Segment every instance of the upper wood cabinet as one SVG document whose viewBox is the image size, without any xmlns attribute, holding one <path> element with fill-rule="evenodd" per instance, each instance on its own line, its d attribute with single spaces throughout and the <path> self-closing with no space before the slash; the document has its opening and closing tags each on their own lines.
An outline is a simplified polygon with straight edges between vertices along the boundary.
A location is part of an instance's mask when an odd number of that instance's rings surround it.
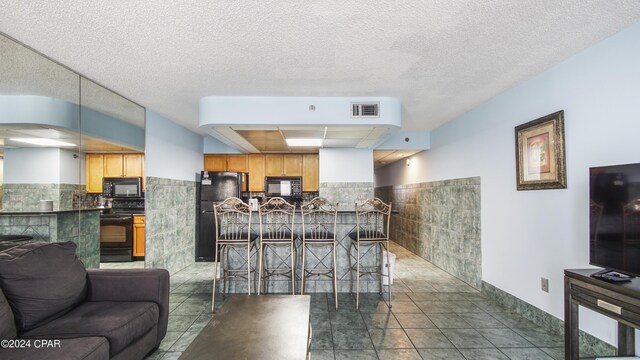
<svg viewBox="0 0 640 360">
<path fill-rule="evenodd" d="M 103 177 L 142 177 L 144 166 L 143 155 L 139 154 L 104 154 Z"/>
<path fill-rule="evenodd" d="M 319 192 L 319 154 L 302 154 L 302 192 Z"/>
<path fill-rule="evenodd" d="M 204 171 L 221 171 L 244 172 L 248 172 L 248 154 L 204 154 Z"/>
<path fill-rule="evenodd" d="M 264 177 L 265 179 L 265 156 L 261 154 L 249 154 L 248 157 L 249 179 L 249 191 L 256 192 L 261 192 L 265 190 L 264 185 L 265 187 Z"/>
<path fill-rule="evenodd" d="M 308 192 L 317 192 L 319 189 L 319 154 L 222 154 L 205 154 L 204 159 L 205 171 L 226 171 L 249 172 L 249 191 L 254 192 L 261 192 L 265 191 L 265 176 L 302 176 L 303 191 Z"/>
<path fill-rule="evenodd" d="M 265 160 L 265 176 L 282 176 L 283 172 L 283 156 L 280 154 L 264 154 Z"/>
<path fill-rule="evenodd" d="M 238 172 L 248 172 L 248 156 L 245 154 L 228 154 L 227 157 L 227 171 Z"/>
<path fill-rule="evenodd" d="M 216 155 L 206 154 L 204 157 L 204 171 L 226 171 L 227 164 L 226 163 L 226 155 Z"/>
<path fill-rule="evenodd" d="M 102 181 L 104 177 L 143 177 L 142 187 L 144 192 L 144 154 L 85 154 L 86 168 L 86 191 L 89 193 L 102 193 Z"/>
<path fill-rule="evenodd" d="M 302 176 L 302 154 L 265 154 L 266 169 L 265 174 L 267 176 Z"/>
<path fill-rule="evenodd" d="M 283 157 L 283 176 L 303 176 L 303 154 L 284 154 Z"/>
<path fill-rule="evenodd" d="M 85 154 L 86 166 L 86 191 L 89 193 L 100 193 L 104 190 L 102 188 L 103 170 L 103 163 L 104 159 L 103 155 L 99 154 Z"/>
</svg>

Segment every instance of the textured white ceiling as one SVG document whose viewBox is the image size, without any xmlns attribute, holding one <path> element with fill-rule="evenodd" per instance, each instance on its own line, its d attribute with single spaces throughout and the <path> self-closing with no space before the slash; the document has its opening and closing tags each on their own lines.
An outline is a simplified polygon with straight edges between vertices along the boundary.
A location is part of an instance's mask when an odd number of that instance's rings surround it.
<svg viewBox="0 0 640 360">
<path fill-rule="evenodd" d="M 434 0 L 412 1 L 383 0 L 354 1 L 334 0 L 312 1 L 185 1 L 165 0 L 143 1 L 89 1 L 85 0 L 47 1 L 3 0 L 0 9 L 0 30 L 140 104 L 198 132 L 198 102 L 201 97 L 211 95 L 334 96 L 393 96 L 403 103 L 403 130 L 429 130 L 465 112 L 491 97 L 525 80 L 626 27 L 640 19 L 640 2 L 636 0 L 562 0 L 512 1 Z"/>
</svg>

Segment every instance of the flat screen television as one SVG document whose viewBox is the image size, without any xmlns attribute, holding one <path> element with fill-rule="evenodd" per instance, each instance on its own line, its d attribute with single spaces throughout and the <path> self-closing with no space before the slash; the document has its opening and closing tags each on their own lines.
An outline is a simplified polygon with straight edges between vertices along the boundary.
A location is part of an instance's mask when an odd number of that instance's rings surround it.
<svg viewBox="0 0 640 360">
<path fill-rule="evenodd" d="M 614 270 L 631 276 L 640 276 L 640 164 L 626 164 L 590 168 L 590 264 L 610 270 Z"/>
</svg>

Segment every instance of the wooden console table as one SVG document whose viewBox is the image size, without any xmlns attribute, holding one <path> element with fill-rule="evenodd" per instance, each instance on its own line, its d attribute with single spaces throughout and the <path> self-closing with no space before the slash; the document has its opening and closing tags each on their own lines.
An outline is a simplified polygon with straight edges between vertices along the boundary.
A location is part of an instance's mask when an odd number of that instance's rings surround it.
<svg viewBox="0 0 640 360">
<path fill-rule="evenodd" d="M 207 324 L 179 358 L 184 360 L 207 359 L 291 359 L 302 360 L 308 357 L 310 334 L 310 295 L 236 295 L 228 298 Z"/>
<path fill-rule="evenodd" d="M 618 356 L 633 356 L 635 352 L 635 345 L 634 328 L 640 328 L 640 278 L 634 278 L 631 282 L 621 283 L 610 283 L 590 277 L 600 270 L 594 269 L 578 269 L 576 270 L 565 270 L 564 285 L 565 307 L 565 360 L 579 360 L 579 328 L 578 309 L 579 305 L 590 309 L 618 321 Z"/>
</svg>

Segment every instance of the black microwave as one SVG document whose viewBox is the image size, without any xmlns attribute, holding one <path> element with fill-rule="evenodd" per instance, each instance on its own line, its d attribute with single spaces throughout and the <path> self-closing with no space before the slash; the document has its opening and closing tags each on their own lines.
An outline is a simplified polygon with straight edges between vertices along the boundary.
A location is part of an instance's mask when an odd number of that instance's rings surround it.
<svg viewBox="0 0 640 360">
<path fill-rule="evenodd" d="M 107 178 L 103 178 L 103 196 L 109 198 L 137 198 L 142 197 L 142 177 L 130 178 Z"/>
<path fill-rule="evenodd" d="M 267 197 L 302 197 L 302 181 L 301 177 L 265 177 L 265 191 Z"/>
</svg>

